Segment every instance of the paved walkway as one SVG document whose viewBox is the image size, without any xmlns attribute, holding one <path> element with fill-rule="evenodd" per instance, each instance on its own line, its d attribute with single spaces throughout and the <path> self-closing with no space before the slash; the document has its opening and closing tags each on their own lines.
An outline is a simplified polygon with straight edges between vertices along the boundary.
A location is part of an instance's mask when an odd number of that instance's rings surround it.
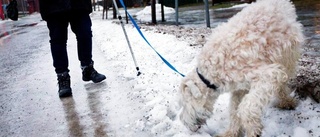
<svg viewBox="0 0 320 137">
<path fill-rule="evenodd" d="M 48 31 L 45 22 L 40 22 L 40 15 L 29 16 L 30 20 L 7 23 L 10 25 L 27 24 L 35 22 L 39 24 L 32 27 L 24 27 L 16 32 L 4 37 L 0 40 L 0 66 L 2 66 L 0 72 L 1 76 L 0 81 L 0 136 L 60 136 L 75 136 L 80 137 L 84 135 L 95 136 L 104 136 L 107 134 L 105 121 L 107 113 L 97 109 L 102 105 L 101 93 L 106 91 L 108 86 L 106 81 L 98 84 L 89 83 L 81 81 L 81 71 L 77 55 L 75 36 L 70 32 L 68 44 L 68 48 L 71 80 L 73 92 L 73 98 L 64 99 L 60 100 L 58 96 L 58 92 L 53 92 L 58 90 L 56 76 L 52 65 L 52 61 L 49 44 Z M 95 63 L 98 64 L 95 69 L 104 74 L 109 78 L 111 74 L 107 73 L 106 62 L 104 62 L 104 55 L 100 52 L 99 47 L 94 47 L 93 51 Z"/>
</svg>

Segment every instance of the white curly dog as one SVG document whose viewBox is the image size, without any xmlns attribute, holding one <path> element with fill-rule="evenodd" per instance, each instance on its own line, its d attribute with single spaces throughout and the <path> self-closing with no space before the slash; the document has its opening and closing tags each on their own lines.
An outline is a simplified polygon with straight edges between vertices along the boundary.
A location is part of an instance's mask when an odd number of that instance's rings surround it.
<svg viewBox="0 0 320 137">
<path fill-rule="evenodd" d="M 297 62 L 300 56 L 300 46 L 304 43 L 304 38 L 302 30 L 302 25 L 297 21 L 297 17 L 294 5 L 288 0 L 257 0 L 257 2 L 251 4 L 234 16 L 227 22 L 220 25 L 213 30 L 211 38 L 206 44 L 198 56 L 197 65 L 182 81 L 180 86 L 181 100 L 183 108 L 180 115 L 181 120 L 191 131 L 197 131 L 206 121 L 212 114 L 213 109 L 213 105 L 218 96 L 225 91 L 231 92 L 230 105 L 230 123 L 229 127 L 225 133 L 220 135 L 222 137 L 236 137 L 241 136 L 254 137 L 261 136 L 263 126 L 261 122 L 261 118 L 264 108 L 272 103 L 280 108 L 294 108 L 297 102 L 289 95 L 291 91 L 287 86 L 288 81 L 295 73 Z"/>
</svg>

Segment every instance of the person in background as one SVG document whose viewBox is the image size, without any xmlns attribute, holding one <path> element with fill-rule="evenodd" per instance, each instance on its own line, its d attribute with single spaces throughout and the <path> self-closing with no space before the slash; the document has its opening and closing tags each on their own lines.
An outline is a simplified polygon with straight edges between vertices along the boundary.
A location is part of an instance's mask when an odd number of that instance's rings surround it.
<svg viewBox="0 0 320 137">
<path fill-rule="evenodd" d="M 67 43 L 68 30 L 68 26 L 70 23 L 71 29 L 76 36 L 77 41 L 78 57 L 81 66 L 82 72 L 82 77 L 83 81 L 92 81 L 96 83 L 100 82 L 106 79 L 105 75 L 99 73 L 93 68 L 94 62 L 92 59 L 92 31 L 91 29 L 92 23 L 89 15 L 92 11 L 92 5 L 91 0 L 39 0 L 40 8 L 40 12 L 42 19 L 46 21 L 49 31 L 51 51 L 53 59 L 53 65 L 58 78 L 57 77 L 59 88 L 58 92 L 60 97 L 67 97 L 72 95 L 70 84 L 70 78 L 68 66 Z"/>
<path fill-rule="evenodd" d="M 17 21 L 18 20 L 19 12 L 18 14 L 18 9 L 17 7 L 18 5 L 16 0 L 9 0 L 9 3 L 6 7 L 6 14 L 8 17 L 10 19 L 14 21 Z"/>
</svg>

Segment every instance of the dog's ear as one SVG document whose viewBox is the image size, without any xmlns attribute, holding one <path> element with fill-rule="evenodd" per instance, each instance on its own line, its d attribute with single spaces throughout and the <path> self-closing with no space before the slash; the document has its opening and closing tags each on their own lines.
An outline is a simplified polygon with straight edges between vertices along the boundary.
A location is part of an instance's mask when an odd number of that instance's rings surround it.
<svg viewBox="0 0 320 137">
<path fill-rule="evenodd" d="M 199 89 L 195 83 L 191 80 L 189 80 L 185 83 L 186 87 L 184 88 L 189 88 L 190 91 L 193 97 L 194 96 L 195 98 L 199 98 L 201 95 L 201 93 Z"/>
</svg>

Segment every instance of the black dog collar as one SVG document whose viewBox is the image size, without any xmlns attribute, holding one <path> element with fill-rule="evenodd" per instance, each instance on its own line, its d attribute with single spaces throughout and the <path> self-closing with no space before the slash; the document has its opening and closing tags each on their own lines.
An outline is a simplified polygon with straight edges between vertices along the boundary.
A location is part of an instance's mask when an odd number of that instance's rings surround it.
<svg viewBox="0 0 320 137">
<path fill-rule="evenodd" d="M 215 90 L 217 89 L 217 85 L 216 87 L 215 85 L 210 83 L 207 79 L 203 78 L 205 77 L 199 73 L 198 68 L 196 68 L 196 71 L 200 79 L 205 83 L 207 87 Z"/>
</svg>

